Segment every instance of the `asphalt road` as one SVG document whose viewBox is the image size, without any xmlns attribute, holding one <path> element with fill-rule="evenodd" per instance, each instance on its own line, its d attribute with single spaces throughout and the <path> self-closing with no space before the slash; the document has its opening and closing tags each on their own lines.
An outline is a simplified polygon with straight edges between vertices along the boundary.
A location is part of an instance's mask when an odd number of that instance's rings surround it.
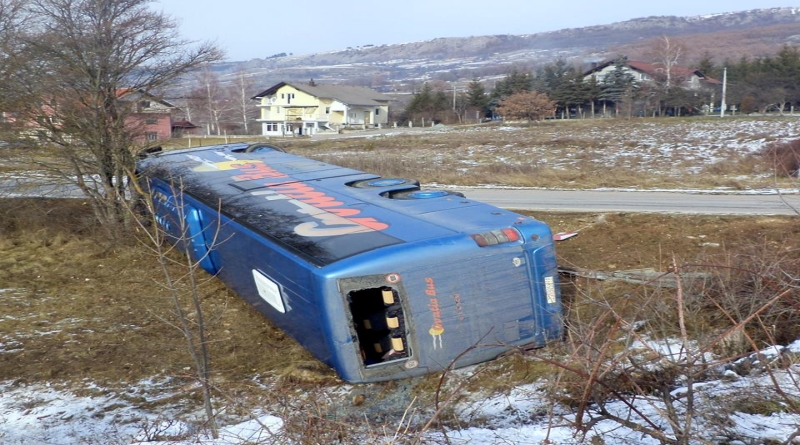
<svg viewBox="0 0 800 445">
<path fill-rule="evenodd" d="M 593 212 L 630 212 L 745 215 L 800 215 L 800 194 L 714 194 L 666 192 L 616 191 L 590 191 L 486 189 L 461 189 L 467 198 L 490 203 L 502 208 L 524 210 Z M 38 184 L 36 180 L 0 180 L 0 197 L 27 197 L 78 198 L 84 196 L 72 185 Z"/>
<path fill-rule="evenodd" d="M 469 198 L 493 204 L 502 208 L 526 210 L 568 211 L 591 212 L 609 212 L 614 211 L 627 212 L 751 215 L 800 215 L 800 194 L 710 194 L 667 192 L 615 191 L 574 191 L 538 190 L 475 189 L 460 190 Z"/>
<path fill-rule="evenodd" d="M 45 182 L 40 180 L 29 178 L 17 178 L 13 179 L 0 179 L 0 198 L 36 197 L 49 198 L 80 198 L 84 197 L 83 193 L 75 186 L 70 184 L 60 184 Z"/>
</svg>

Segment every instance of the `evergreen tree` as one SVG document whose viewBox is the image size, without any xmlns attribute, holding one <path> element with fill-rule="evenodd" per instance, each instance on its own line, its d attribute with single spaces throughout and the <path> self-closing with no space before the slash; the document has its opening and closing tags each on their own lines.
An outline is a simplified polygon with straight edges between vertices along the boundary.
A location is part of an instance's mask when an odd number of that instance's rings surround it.
<svg viewBox="0 0 800 445">
<path fill-rule="evenodd" d="M 496 83 L 495 88 L 492 94 L 492 98 L 500 100 L 506 97 L 522 92 L 531 91 L 533 83 L 533 77 L 531 73 L 527 72 L 520 72 L 516 67 L 504 78 Z"/>
<path fill-rule="evenodd" d="M 591 76 L 588 80 L 583 81 L 584 86 L 583 86 L 587 102 L 590 108 L 590 117 L 594 118 L 595 114 L 595 105 L 600 99 L 603 92 L 601 85 L 597 80 L 595 76 Z"/>
<path fill-rule="evenodd" d="M 574 68 L 568 65 L 565 60 L 558 58 L 555 63 L 545 65 L 539 72 L 535 84 L 536 90 L 547 93 L 552 98 L 561 85 L 570 74 Z"/>
<path fill-rule="evenodd" d="M 467 102 L 468 106 L 482 111 L 489 103 L 489 98 L 482 83 L 474 78 L 468 85 L 467 90 Z"/>
<path fill-rule="evenodd" d="M 588 84 L 584 81 L 582 72 L 574 67 L 570 67 L 562 74 L 556 87 L 551 93 L 551 97 L 558 103 L 565 117 L 569 118 L 572 107 L 577 107 L 576 112 L 582 115 L 582 107 L 589 101 L 588 96 Z"/>
<path fill-rule="evenodd" d="M 482 83 L 473 77 L 473 80 L 468 84 L 467 91 L 465 95 L 466 108 L 476 112 L 479 118 L 484 115 L 485 115 L 490 99 L 486 92 Z"/>
<path fill-rule="evenodd" d="M 620 106 L 621 102 L 632 99 L 634 93 L 638 87 L 635 78 L 629 71 L 626 57 L 620 57 L 614 61 L 614 70 L 603 78 L 602 85 L 602 93 L 600 97 L 603 100 L 615 103 L 615 114 L 619 116 Z"/>
<path fill-rule="evenodd" d="M 420 91 L 414 94 L 405 111 L 412 116 L 426 112 L 431 106 L 433 98 L 433 90 L 429 83 L 425 83 Z"/>
<path fill-rule="evenodd" d="M 720 67 L 719 67 L 714 64 L 712 55 L 707 51 L 703 53 L 702 58 L 698 61 L 696 65 L 696 69 L 705 76 L 714 78 L 721 79 L 722 75 L 722 71 Z"/>
<path fill-rule="evenodd" d="M 429 121 L 436 119 L 439 114 L 448 108 L 449 102 L 446 93 L 442 91 L 434 91 L 432 86 L 426 82 L 420 91 L 413 96 L 406 108 L 406 112 L 411 119 L 419 116 L 425 118 Z"/>
</svg>

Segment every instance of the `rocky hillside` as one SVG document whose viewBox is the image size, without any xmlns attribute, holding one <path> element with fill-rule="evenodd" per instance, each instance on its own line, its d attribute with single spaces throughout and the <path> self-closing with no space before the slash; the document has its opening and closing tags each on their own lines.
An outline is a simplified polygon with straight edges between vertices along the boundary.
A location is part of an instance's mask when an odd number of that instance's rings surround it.
<svg viewBox="0 0 800 445">
<path fill-rule="evenodd" d="M 578 63 L 587 63 L 625 54 L 632 58 L 644 57 L 652 39 L 663 35 L 678 36 L 686 41 L 689 49 L 687 64 L 709 52 L 719 64 L 727 58 L 737 59 L 743 55 L 755 56 L 775 53 L 782 45 L 800 43 L 800 8 L 773 8 L 691 17 L 660 16 L 642 18 L 611 24 L 524 35 L 499 35 L 456 38 L 441 38 L 411 43 L 361 46 L 330 52 L 299 55 L 283 55 L 246 61 L 217 64 L 216 69 L 223 81 L 233 72 L 242 69 L 263 85 L 284 81 L 313 79 L 327 83 L 349 83 L 389 89 L 401 85 L 433 79 L 442 79 L 450 82 L 504 75 L 512 65 L 524 68 L 534 68 L 561 58 Z"/>
</svg>

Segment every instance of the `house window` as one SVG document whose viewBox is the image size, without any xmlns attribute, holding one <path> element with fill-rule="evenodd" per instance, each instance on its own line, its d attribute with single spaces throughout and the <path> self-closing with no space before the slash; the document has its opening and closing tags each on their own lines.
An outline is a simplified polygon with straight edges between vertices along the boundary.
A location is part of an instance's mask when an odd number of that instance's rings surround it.
<svg viewBox="0 0 800 445">
<path fill-rule="evenodd" d="M 146 132 L 146 137 L 147 141 L 157 141 L 158 139 L 158 133 L 154 132 Z"/>
<path fill-rule="evenodd" d="M 158 120 L 155 118 L 150 118 L 146 119 L 146 124 L 149 125 L 154 125 L 158 123 Z"/>
<path fill-rule="evenodd" d="M 326 107 L 325 112 L 325 114 L 330 114 L 330 107 Z"/>
<path fill-rule="evenodd" d="M 150 101 L 142 100 L 144 101 L 140 101 L 139 104 L 141 108 L 150 108 Z"/>
<path fill-rule="evenodd" d="M 284 93 L 281 93 L 281 99 L 284 99 L 285 97 Z"/>
<path fill-rule="evenodd" d="M 376 116 L 380 114 L 380 109 L 375 109 L 375 114 Z"/>
<path fill-rule="evenodd" d="M 271 132 L 276 132 L 280 129 L 279 128 L 277 123 L 267 123 L 266 126 L 266 131 Z"/>
</svg>

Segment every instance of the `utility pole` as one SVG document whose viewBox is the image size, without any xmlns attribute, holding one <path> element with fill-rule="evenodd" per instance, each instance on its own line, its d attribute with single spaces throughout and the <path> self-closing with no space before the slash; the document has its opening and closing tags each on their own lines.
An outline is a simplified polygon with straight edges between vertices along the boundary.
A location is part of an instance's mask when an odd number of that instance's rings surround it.
<svg viewBox="0 0 800 445">
<path fill-rule="evenodd" d="M 725 113 L 726 103 L 726 97 L 727 77 L 727 67 L 723 68 L 723 80 L 722 91 L 721 108 L 720 117 L 724 117 Z"/>
</svg>

